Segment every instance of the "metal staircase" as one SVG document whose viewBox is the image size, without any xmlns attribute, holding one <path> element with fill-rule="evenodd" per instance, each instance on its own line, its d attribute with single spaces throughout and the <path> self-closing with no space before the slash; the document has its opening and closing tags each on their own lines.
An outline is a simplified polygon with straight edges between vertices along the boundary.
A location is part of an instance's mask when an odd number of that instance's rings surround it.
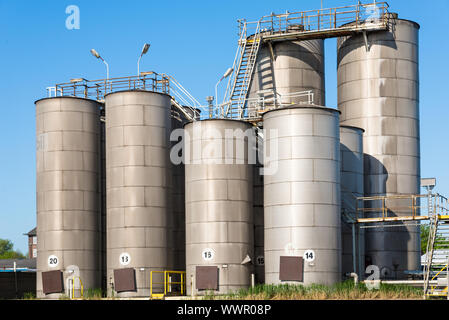
<svg viewBox="0 0 449 320">
<path fill-rule="evenodd" d="M 244 116 L 245 106 L 249 87 L 251 83 L 258 54 L 261 41 L 260 32 L 260 24 L 257 24 L 254 34 L 246 39 L 246 30 L 243 31 L 239 40 L 239 46 L 233 68 L 235 71 L 228 84 L 228 89 L 231 82 L 232 84 L 230 92 L 226 97 L 225 95 L 225 102 L 228 96 L 230 100 L 224 105 L 226 109 L 224 113 L 224 118 L 240 119 Z M 247 28 L 245 23 L 243 28 Z"/>
<path fill-rule="evenodd" d="M 449 285 L 448 272 L 449 242 L 449 227 L 448 204 L 448 199 L 437 194 L 429 196 L 429 236 L 427 244 L 426 263 L 424 269 L 424 293 L 425 297 L 449 297 L 448 290 Z"/>
<path fill-rule="evenodd" d="M 239 26 L 239 40 L 233 66 L 233 72 L 229 78 L 223 102 L 218 107 L 218 113 L 220 118 L 247 119 L 249 115 L 246 107 L 248 94 L 253 76 L 260 45 L 264 43 L 269 44 L 273 61 L 272 43 L 280 41 L 300 41 L 310 39 L 321 39 L 346 36 L 362 33 L 388 30 L 389 24 L 388 4 L 384 2 L 373 2 L 375 3 L 347 6 L 298 12 L 287 12 L 283 14 L 272 14 L 262 17 L 256 21 L 248 22 L 244 19 L 238 20 Z M 276 96 L 276 91 L 274 87 L 274 96 Z"/>
</svg>

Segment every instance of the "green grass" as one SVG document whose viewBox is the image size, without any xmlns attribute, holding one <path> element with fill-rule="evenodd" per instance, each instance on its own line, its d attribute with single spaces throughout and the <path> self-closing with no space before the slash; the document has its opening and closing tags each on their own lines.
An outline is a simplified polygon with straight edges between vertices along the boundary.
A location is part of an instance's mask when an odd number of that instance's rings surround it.
<svg viewBox="0 0 449 320">
<path fill-rule="evenodd" d="M 100 288 L 89 288 L 84 294 L 84 299 L 93 300 L 99 300 L 105 297 L 106 296 L 102 289 Z"/>
<path fill-rule="evenodd" d="M 361 282 L 356 287 L 351 279 L 331 286 L 314 284 L 309 286 L 288 284 L 272 285 L 257 285 L 253 288 L 239 290 L 231 294 L 219 296 L 208 293 L 203 299 L 224 299 L 247 300 L 321 300 L 325 299 L 346 300 L 373 299 L 385 300 L 386 299 L 422 299 L 423 296 L 422 289 L 404 285 L 400 285 L 380 284 L 379 289 L 369 289 Z"/>
</svg>

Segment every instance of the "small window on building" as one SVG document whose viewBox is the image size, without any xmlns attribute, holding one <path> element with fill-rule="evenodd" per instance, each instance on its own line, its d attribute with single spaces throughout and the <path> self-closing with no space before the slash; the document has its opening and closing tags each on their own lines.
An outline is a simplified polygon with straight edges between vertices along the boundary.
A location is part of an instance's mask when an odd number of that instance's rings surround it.
<svg viewBox="0 0 449 320">
<path fill-rule="evenodd" d="M 37 236 L 34 236 L 32 240 L 34 241 L 31 243 L 36 244 L 37 244 Z"/>
<path fill-rule="evenodd" d="M 33 249 L 32 252 L 32 258 L 36 258 L 37 256 L 37 249 Z"/>
</svg>

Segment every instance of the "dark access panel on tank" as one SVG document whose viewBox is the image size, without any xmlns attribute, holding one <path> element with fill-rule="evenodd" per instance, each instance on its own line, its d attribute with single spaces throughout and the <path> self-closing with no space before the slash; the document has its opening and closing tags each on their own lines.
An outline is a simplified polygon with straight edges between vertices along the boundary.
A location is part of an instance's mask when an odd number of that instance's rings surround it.
<svg viewBox="0 0 449 320">
<path fill-rule="evenodd" d="M 303 282 L 303 258 L 298 256 L 280 256 L 280 265 L 279 280 L 284 281 L 294 281 Z"/>
<path fill-rule="evenodd" d="M 132 291 L 136 291 L 136 279 L 135 272 L 134 268 L 126 268 L 124 269 L 118 269 L 114 270 L 114 281 L 115 291 L 117 292 Z"/>
<path fill-rule="evenodd" d="M 55 271 L 50 271 L 42 272 L 42 280 L 43 292 L 44 294 L 59 293 L 63 292 L 63 275 L 62 271 L 58 270 L 53 270 Z"/>
<path fill-rule="evenodd" d="M 196 269 L 196 286 L 197 290 L 218 290 L 218 267 L 216 266 L 197 266 Z"/>
</svg>

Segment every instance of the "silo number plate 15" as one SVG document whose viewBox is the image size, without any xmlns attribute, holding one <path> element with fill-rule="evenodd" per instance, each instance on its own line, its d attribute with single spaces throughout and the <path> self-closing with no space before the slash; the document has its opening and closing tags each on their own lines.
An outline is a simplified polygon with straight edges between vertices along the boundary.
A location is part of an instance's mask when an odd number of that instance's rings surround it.
<svg viewBox="0 0 449 320">
<path fill-rule="evenodd" d="M 207 248 L 202 251 L 202 256 L 203 260 L 210 261 L 208 260 L 213 260 L 214 256 L 214 250 L 210 249 L 211 248 Z"/>
<path fill-rule="evenodd" d="M 58 266 L 59 262 L 59 261 L 58 257 L 54 255 L 50 255 L 48 258 L 48 266 L 52 268 Z"/>
<path fill-rule="evenodd" d="M 308 262 L 313 262 L 315 259 L 315 253 L 314 251 L 309 249 L 304 252 L 303 259 Z"/>
<path fill-rule="evenodd" d="M 119 260 L 120 264 L 124 266 L 129 264 L 131 262 L 131 258 L 129 254 L 125 252 L 120 255 Z"/>
</svg>

